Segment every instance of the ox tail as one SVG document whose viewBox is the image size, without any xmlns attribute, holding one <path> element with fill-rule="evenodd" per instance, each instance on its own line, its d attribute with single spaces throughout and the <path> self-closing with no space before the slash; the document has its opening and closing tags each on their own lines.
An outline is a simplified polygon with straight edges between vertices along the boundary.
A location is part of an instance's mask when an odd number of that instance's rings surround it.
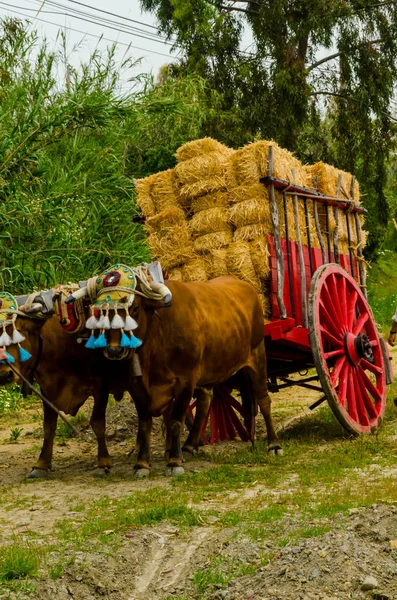
<svg viewBox="0 0 397 600">
<path fill-rule="evenodd" d="M 257 401 L 253 391 L 252 381 L 249 372 L 247 368 L 242 368 L 239 373 L 239 382 L 243 413 L 244 424 L 247 431 L 253 448 L 254 447 L 255 439 L 255 418 L 258 408 Z"/>
</svg>

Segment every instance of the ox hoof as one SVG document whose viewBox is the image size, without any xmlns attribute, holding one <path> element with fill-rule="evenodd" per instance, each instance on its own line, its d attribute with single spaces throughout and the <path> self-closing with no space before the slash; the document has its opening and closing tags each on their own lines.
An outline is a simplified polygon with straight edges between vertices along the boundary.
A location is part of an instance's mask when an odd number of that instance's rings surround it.
<svg viewBox="0 0 397 600">
<path fill-rule="evenodd" d="M 150 472 L 150 470 L 146 468 L 139 468 L 141 469 L 136 469 L 134 473 L 135 478 L 145 478 L 149 476 Z"/>
<path fill-rule="evenodd" d="M 192 456 L 194 456 L 198 454 L 198 450 L 192 446 L 185 446 L 182 448 L 182 452 L 188 454 Z"/>
<path fill-rule="evenodd" d="M 179 475 L 184 474 L 185 471 L 183 467 L 179 466 L 174 466 L 176 467 L 167 467 L 166 471 L 166 475 L 169 476 L 175 476 Z"/>
<path fill-rule="evenodd" d="M 103 478 L 107 477 L 110 473 L 110 467 L 97 467 L 93 473 L 93 475 L 94 477 Z"/>
<path fill-rule="evenodd" d="M 280 447 L 272 447 L 268 449 L 268 454 L 271 455 L 278 456 L 283 455 L 283 449 Z"/>
<path fill-rule="evenodd" d="M 38 468 L 34 468 L 26 475 L 26 479 L 40 479 L 47 478 L 48 476 L 48 471 L 43 469 Z"/>
</svg>

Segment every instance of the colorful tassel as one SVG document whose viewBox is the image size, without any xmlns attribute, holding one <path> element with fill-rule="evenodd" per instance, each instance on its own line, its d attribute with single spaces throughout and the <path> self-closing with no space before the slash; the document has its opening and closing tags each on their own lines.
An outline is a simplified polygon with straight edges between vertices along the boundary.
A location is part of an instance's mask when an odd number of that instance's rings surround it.
<svg viewBox="0 0 397 600">
<path fill-rule="evenodd" d="M 98 327 L 99 329 L 103 329 L 103 323 L 105 316 L 106 315 L 102 314 L 101 315 L 98 321 Z"/>
<path fill-rule="evenodd" d="M 1 336 L 0 337 L 0 347 L 8 346 L 12 344 L 12 340 L 8 333 L 6 331 L 4 325 L 3 326 L 3 332 Z"/>
<path fill-rule="evenodd" d="M 116 312 L 111 322 L 111 328 L 114 329 L 120 329 L 124 328 L 125 323 L 121 316 Z"/>
<path fill-rule="evenodd" d="M 19 358 L 21 362 L 23 362 L 28 360 L 31 358 L 31 354 L 19 345 Z"/>
<path fill-rule="evenodd" d="M 85 348 L 94 349 L 95 349 L 95 342 L 96 340 L 92 330 L 91 335 L 86 343 Z"/>
<path fill-rule="evenodd" d="M 138 338 L 131 334 L 130 343 L 129 342 L 130 348 L 134 349 L 138 348 L 142 345 L 142 341 Z"/>
<path fill-rule="evenodd" d="M 103 331 L 102 331 L 98 337 L 96 339 L 94 345 L 95 348 L 105 348 L 107 345 L 107 341 Z"/>
<path fill-rule="evenodd" d="M 12 337 L 12 343 L 16 344 L 20 343 L 26 339 L 17 329 L 14 329 Z"/>
<path fill-rule="evenodd" d="M 15 360 L 12 355 L 11 355 L 7 352 L 5 352 L 7 359 L 9 363 L 14 363 L 15 361 Z M 6 364 L 6 361 L 2 360 L 1 359 L 0 364 Z"/>
<path fill-rule="evenodd" d="M 121 337 L 120 344 L 121 347 L 126 348 L 126 347 L 130 348 L 130 338 L 123 332 Z"/>
<path fill-rule="evenodd" d="M 86 328 L 89 329 L 94 330 L 92 329 L 97 329 L 99 328 L 99 324 L 98 319 L 94 316 L 96 315 L 92 315 L 86 322 Z"/>
<path fill-rule="evenodd" d="M 138 323 L 129 315 L 127 314 L 125 321 L 124 331 L 131 331 L 137 328 L 138 327 Z"/>
<path fill-rule="evenodd" d="M 103 329 L 108 330 L 111 328 L 110 321 L 108 314 L 106 313 L 107 314 L 103 317 L 102 328 Z"/>
</svg>

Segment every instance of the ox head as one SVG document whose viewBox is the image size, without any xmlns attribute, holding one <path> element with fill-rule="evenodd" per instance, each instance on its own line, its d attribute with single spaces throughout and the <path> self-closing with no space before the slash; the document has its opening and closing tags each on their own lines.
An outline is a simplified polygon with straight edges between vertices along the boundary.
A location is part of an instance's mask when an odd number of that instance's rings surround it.
<svg viewBox="0 0 397 600">
<path fill-rule="evenodd" d="M 163 283 L 154 281 L 149 272 L 146 265 L 136 268 L 131 268 L 125 265 L 118 264 L 106 270 L 99 276 L 88 281 L 87 286 L 72 294 L 67 303 L 79 298 L 86 294 L 91 298 L 91 316 L 87 319 L 86 326 L 91 332 L 85 348 L 102 349 L 106 358 L 113 360 L 120 360 L 128 358 L 132 353 L 141 346 L 146 328 L 145 315 L 137 319 L 142 303 L 146 301 L 157 308 L 171 303 L 171 294 Z"/>
<path fill-rule="evenodd" d="M 25 304 L 27 297 L 15 297 L 9 293 L 2 291 L 0 297 L 0 385 L 18 382 L 19 378 L 10 367 L 11 363 L 18 371 L 23 370 L 24 364 L 29 365 L 32 361 L 32 355 L 37 354 L 38 348 L 38 336 L 45 320 L 29 318 L 24 312 Z M 35 303 L 30 301 L 27 310 L 31 310 Z"/>
</svg>

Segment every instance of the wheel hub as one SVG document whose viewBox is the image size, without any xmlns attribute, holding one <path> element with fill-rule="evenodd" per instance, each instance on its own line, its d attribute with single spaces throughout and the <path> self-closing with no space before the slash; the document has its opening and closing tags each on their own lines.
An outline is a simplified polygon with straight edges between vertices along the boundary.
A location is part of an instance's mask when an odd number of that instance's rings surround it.
<svg viewBox="0 0 397 600">
<path fill-rule="evenodd" d="M 345 352 L 347 357 L 349 361 L 353 366 L 357 365 L 364 359 L 371 363 L 375 362 L 374 361 L 374 357 L 371 345 L 368 336 L 365 334 L 360 334 L 356 336 L 352 333 L 347 333 L 344 337 L 344 342 Z"/>
</svg>

